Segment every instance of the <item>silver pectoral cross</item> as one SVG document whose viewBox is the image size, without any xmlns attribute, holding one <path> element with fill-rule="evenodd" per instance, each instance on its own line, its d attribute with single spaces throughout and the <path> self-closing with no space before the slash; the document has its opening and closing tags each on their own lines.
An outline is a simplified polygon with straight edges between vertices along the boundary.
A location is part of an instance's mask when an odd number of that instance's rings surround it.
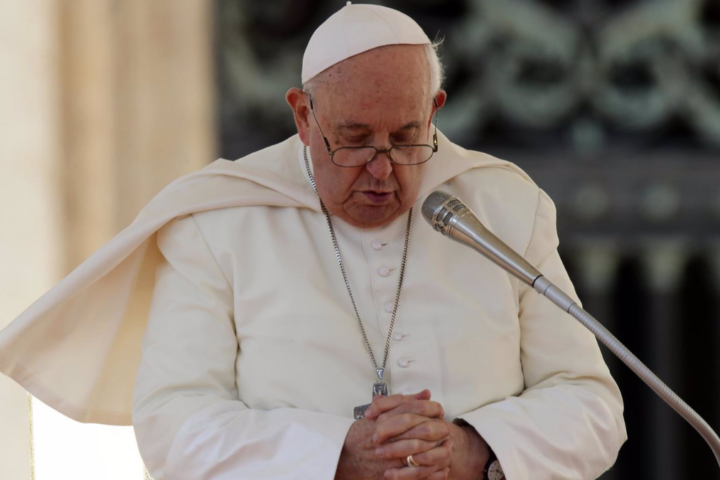
<svg viewBox="0 0 720 480">
<path fill-rule="evenodd" d="M 389 395 L 388 389 L 388 385 L 382 381 L 384 373 L 384 368 L 377 368 L 376 370 L 378 377 L 380 381 L 373 384 L 372 393 L 372 398 L 378 395 L 387 396 Z M 371 404 L 371 403 L 363 405 L 354 408 L 354 415 L 353 415 L 356 420 L 364 419 L 364 415 L 366 410 Z"/>
</svg>

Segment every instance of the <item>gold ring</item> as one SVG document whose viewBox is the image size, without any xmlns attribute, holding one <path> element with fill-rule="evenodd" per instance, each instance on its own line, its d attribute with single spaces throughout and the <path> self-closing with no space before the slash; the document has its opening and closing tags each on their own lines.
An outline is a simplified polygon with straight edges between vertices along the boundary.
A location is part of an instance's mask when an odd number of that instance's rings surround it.
<svg viewBox="0 0 720 480">
<path fill-rule="evenodd" d="M 419 464 L 414 460 L 412 455 L 408 455 L 410 456 L 407 456 L 407 460 L 408 466 L 416 467 L 420 467 L 420 464 Z"/>
</svg>

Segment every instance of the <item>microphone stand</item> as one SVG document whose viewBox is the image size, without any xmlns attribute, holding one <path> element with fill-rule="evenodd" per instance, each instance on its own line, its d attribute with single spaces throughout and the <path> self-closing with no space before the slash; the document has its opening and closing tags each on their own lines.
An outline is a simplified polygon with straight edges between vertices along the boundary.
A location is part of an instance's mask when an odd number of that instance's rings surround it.
<svg viewBox="0 0 720 480">
<path fill-rule="evenodd" d="M 474 214 L 458 198 L 441 191 L 434 191 L 425 201 L 422 208 L 423 216 L 434 229 L 446 236 L 479 252 L 491 261 L 533 288 L 580 322 L 601 342 L 627 366 L 663 400 L 690 424 L 705 440 L 712 450 L 720 466 L 720 439 L 707 422 L 677 395 L 599 322 L 576 303 L 573 299 L 552 283 L 537 269 L 486 228 Z"/>
<path fill-rule="evenodd" d="M 541 275 L 532 284 L 533 288 L 576 319 L 595 335 L 597 339 L 601 342 L 626 365 L 666 403 L 689 423 L 705 440 L 713 452 L 718 463 L 720 466 L 720 439 L 707 422 L 673 391 L 598 321 L 561 290 Z"/>
</svg>

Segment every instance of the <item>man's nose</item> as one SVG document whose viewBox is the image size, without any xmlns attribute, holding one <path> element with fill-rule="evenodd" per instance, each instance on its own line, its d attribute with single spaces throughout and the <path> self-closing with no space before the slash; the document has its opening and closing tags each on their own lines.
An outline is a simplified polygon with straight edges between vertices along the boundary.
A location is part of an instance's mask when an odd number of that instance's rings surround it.
<svg viewBox="0 0 720 480">
<path fill-rule="evenodd" d="M 380 180 L 386 180 L 392 172 L 393 168 L 392 162 L 390 161 L 389 152 L 378 152 L 370 162 L 366 164 L 366 167 L 372 175 Z"/>
</svg>

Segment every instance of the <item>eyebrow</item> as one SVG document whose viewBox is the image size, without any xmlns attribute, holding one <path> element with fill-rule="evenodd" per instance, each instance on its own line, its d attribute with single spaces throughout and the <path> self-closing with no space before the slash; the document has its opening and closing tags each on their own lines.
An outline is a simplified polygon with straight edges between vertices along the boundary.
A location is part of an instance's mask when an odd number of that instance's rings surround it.
<svg viewBox="0 0 720 480">
<path fill-rule="evenodd" d="M 344 123 L 337 126 L 337 130 L 349 130 L 364 129 L 371 130 L 371 125 L 354 122 L 347 122 L 349 123 Z M 416 121 L 412 121 L 391 133 L 395 133 L 401 131 L 408 130 L 421 127 L 421 122 Z"/>
</svg>

